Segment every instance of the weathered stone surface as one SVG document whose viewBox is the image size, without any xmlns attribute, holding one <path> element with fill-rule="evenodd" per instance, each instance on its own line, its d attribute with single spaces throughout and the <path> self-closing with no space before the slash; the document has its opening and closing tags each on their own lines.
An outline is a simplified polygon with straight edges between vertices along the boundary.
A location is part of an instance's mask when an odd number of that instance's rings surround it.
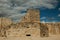
<svg viewBox="0 0 60 40">
<path fill-rule="evenodd" d="M 10 25 L 12 23 L 11 19 L 2 17 L 1 19 L 0 17 L 0 27 L 4 27 Z"/>
<path fill-rule="evenodd" d="M 40 15 L 38 14 L 40 14 L 39 10 L 31 9 L 30 8 L 27 12 L 27 14 L 22 18 L 21 22 L 20 22 L 16 24 L 13 23 L 12 25 L 12 21 L 10 19 L 6 18 L 0 18 L 0 36 L 3 37 L 3 36 L 8 37 L 24 37 L 28 36 L 35 37 L 41 37 L 39 36 L 43 37 L 47 37 L 51 35 L 53 35 L 60 34 L 60 23 L 40 23 Z"/>
<path fill-rule="evenodd" d="M 28 9 L 30 10 L 27 10 L 27 12 L 26 16 L 24 16 L 21 22 L 36 22 L 40 23 L 40 14 L 39 10 L 32 9 Z"/>
<path fill-rule="evenodd" d="M 49 34 L 52 35 L 60 34 L 60 23 L 46 23 L 45 26 L 46 24 L 49 29 Z"/>
<path fill-rule="evenodd" d="M 40 36 L 43 37 L 48 37 L 49 35 L 49 30 L 47 26 L 48 25 L 42 24 L 41 23 L 40 30 Z"/>
<path fill-rule="evenodd" d="M 12 23 L 11 19 L 2 17 L 0 19 L 0 36 L 3 37 L 5 36 L 6 38 L 6 30 L 8 29 L 9 25 L 13 24 Z"/>
<path fill-rule="evenodd" d="M 7 30 L 7 34 L 5 35 L 10 36 L 17 36 L 22 37 L 23 36 L 27 36 L 28 34 L 33 37 L 34 36 L 40 36 L 40 18 L 39 11 L 37 10 L 31 9 L 29 10 L 28 10 L 26 15 L 22 18 L 21 22 L 15 25 L 13 25 L 11 29 Z"/>
</svg>

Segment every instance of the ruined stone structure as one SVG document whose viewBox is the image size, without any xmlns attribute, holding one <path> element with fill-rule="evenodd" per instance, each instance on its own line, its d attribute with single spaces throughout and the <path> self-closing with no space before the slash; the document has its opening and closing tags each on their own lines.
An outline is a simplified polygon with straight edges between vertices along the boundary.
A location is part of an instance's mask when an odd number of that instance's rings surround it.
<svg viewBox="0 0 60 40">
<path fill-rule="evenodd" d="M 49 27 L 48 29 L 47 25 L 41 23 L 40 29 L 40 33 L 41 35 L 39 36 L 44 37 L 48 37 L 49 35 Z"/>
<path fill-rule="evenodd" d="M 56 22 L 57 23 L 45 23 L 45 26 L 46 24 L 49 29 L 49 35 L 55 35 L 60 34 L 60 23 Z"/>
<path fill-rule="evenodd" d="M 6 29 L 7 31 L 9 24 L 10 26 L 12 22 L 11 19 L 2 17 L 0 19 L 0 35 L 1 37 L 6 36 Z"/>
<path fill-rule="evenodd" d="M 13 23 L 12 22 L 10 19 L 6 18 L 0 18 L 0 36 L 2 37 L 6 36 L 4 37 L 23 37 L 27 36 L 38 37 L 47 37 L 53 34 L 53 35 L 56 34 L 60 34 L 60 23 L 40 23 L 40 14 L 39 10 L 32 9 L 28 9 L 27 12 L 28 13 L 24 16 L 20 22 L 15 24 Z"/>
<path fill-rule="evenodd" d="M 11 29 L 7 30 L 7 36 L 40 36 L 40 13 L 39 10 L 30 9 L 27 11 L 27 14 L 22 19 L 21 22 L 15 25 L 14 25 L 14 27 L 12 27 Z M 15 27 L 15 28 L 14 28 Z"/>
<path fill-rule="evenodd" d="M 33 9 L 28 9 L 27 14 L 26 13 L 25 18 L 24 16 L 21 22 L 32 22 L 30 23 L 35 22 L 39 22 L 40 24 L 40 14 L 39 10 Z"/>
</svg>

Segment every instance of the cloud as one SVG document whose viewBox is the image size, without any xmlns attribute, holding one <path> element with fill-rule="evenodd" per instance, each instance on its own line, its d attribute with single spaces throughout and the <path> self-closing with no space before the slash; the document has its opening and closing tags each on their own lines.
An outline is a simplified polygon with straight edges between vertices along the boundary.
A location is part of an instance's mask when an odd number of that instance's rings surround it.
<svg viewBox="0 0 60 40">
<path fill-rule="evenodd" d="M 60 14 L 57 15 L 60 17 Z"/>
<path fill-rule="evenodd" d="M 60 7 L 58 10 L 60 11 Z"/>
<path fill-rule="evenodd" d="M 27 13 L 22 13 L 24 14 L 15 14 L 8 17 L 10 18 L 14 21 L 12 22 L 17 22 L 21 21 L 21 20 L 25 15 Z"/>
<path fill-rule="evenodd" d="M 45 23 L 44 19 L 43 21 L 42 19 L 41 23 Z"/>
<path fill-rule="evenodd" d="M 4 15 L 4 17 L 8 17 L 14 20 L 16 20 L 20 21 L 21 18 L 23 18 L 21 17 L 25 15 L 25 13 L 21 13 L 21 11 L 27 11 L 27 9 L 32 8 L 44 7 L 45 8 L 51 9 L 56 7 L 58 2 L 57 0 L 0 0 L 0 15 Z M 45 19 L 43 18 L 42 18 L 40 19 Z"/>
<path fill-rule="evenodd" d="M 54 17 L 41 17 L 40 19 L 41 23 L 46 23 L 53 22 L 57 22 L 56 18 Z"/>
<path fill-rule="evenodd" d="M 46 19 L 46 17 L 42 17 L 39 19 L 43 20 L 41 19 Z"/>
<path fill-rule="evenodd" d="M 36 6 L 48 8 L 48 9 L 55 8 L 58 2 L 57 0 L 30 0 L 30 1 L 22 5 L 23 7 L 23 5 L 31 7 L 36 7 Z"/>
</svg>

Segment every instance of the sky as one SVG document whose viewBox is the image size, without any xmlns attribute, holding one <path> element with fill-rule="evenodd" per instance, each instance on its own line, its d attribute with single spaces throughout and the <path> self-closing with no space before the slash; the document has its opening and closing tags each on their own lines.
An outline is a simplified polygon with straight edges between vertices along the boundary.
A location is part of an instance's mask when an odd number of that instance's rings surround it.
<svg viewBox="0 0 60 40">
<path fill-rule="evenodd" d="M 60 22 L 60 0 L 0 0 L 0 17 L 6 17 L 10 18 L 15 22 L 19 22 L 22 18 L 23 17 L 25 16 L 27 9 L 33 8 L 34 9 L 39 9 L 40 11 L 40 21 L 43 22 Z"/>
<path fill-rule="evenodd" d="M 46 9 L 41 9 L 41 22 L 60 22 L 60 0 L 56 0 L 58 1 L 57 5 L 56 3 L 53 4 L 54 6 L 56 4 L 56 7 L 54 8 L 49 9 L 45 8 Z"/>
</svg>

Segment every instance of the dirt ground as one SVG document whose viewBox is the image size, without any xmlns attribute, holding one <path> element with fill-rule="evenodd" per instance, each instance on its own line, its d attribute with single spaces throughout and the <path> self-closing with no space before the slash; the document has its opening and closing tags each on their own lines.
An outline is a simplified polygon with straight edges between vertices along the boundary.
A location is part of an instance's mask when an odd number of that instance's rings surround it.
<svg viewBox="0 0 60 40">
<path fill-rule="evenodd" d="M 26 37 L 28 36 L 22 37 L 9 37 L 3 38 L 5 37 L 0 37 L 0 40 L 60 40 L 60 35 L 55 36 L 57 35 L 52 35 L 54 36 L 44 37 L 31 37 L 33 36 Z"/>
</svg>

